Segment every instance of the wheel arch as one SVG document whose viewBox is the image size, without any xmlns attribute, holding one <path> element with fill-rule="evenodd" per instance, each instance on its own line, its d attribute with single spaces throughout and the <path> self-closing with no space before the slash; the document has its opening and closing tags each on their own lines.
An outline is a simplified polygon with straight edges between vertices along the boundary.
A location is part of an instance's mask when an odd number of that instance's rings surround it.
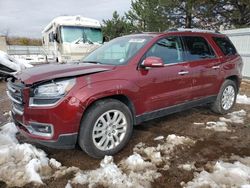
<svg viewBox="0 0 250 188">
<path fill-rule="evenodd" d="M 241 83 L 241 79 L 236 75 L 234 75 L 226 77 L 226 79 L 231 80 L 235 82 L 237 87 L 237 93 L 239 91 L 240 83 Z"/>
<path fill-rule="evenodd" d="M 126 105 L 129 109 L 132 115 L 133 125 L 135 122 L 136 112 L 135 107 L 133 103 L 129 97 L 123 94 L 114 94 L 116 95 L 112 95 L 101 97 L 91 101 L 84 110 L 83 114 L 82 115 L 81 122 L 84 117 L 84 115 L 88 109 L 90 109 L 91 106 L 93 106 L 93 104 L 99 101 L 109 99 L 115 99 L 121 102 Z M 79 128 L 80 130 L 80 125 Z"/>
</svg>

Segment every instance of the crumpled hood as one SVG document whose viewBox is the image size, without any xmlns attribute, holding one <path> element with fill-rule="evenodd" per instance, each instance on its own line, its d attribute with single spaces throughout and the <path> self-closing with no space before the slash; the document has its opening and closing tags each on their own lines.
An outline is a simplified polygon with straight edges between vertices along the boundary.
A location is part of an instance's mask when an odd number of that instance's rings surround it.
<svg viewBox="0 0 250 188">
<path fill-rule="evenodd" d="M 57 78 L 62 78 L 66 77 L 83 75 L 87 74 L 91 74 L 106 71 L 111 70 L 115 67 L 111 65 L 103 65 L 86 63 L 82 63 L 76 64 L 51 64 L 38 66 L 28 69 L 24 70 L 19 73 L 18 73 L 14 76 L 19 79 L 25 83 L 26 84 L 32 84 L 37 82 L 49 80 Z"/>
</svg>

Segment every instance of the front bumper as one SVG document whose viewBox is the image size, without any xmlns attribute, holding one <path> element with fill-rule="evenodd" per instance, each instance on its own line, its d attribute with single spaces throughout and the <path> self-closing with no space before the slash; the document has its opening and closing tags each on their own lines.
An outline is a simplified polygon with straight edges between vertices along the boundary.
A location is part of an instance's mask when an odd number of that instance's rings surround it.
<svg viewBox="0 0 250 188">
<path fill-rule="evenodd" d="M 74 148 L 76 143 L 80 124 L 84 109 L 84 106 L 79 99 L 75 97 L 75 93 L 74 89 L 73 89 L 56 103 L 52 105 L 41 105 L 31 106 L 29 98 L 30 88 L 26 87 L 23 83 L 17 80 L 13 83 L 10 79 L 7 85 L 8 90 L 7 92 L 10 99 L 12 103 L 12 116 L 13 120 L 17 127 L 24 136 L 32 140 L 49 147 L 58 148 Z"/>
<path fill-rule="evenodd" d="M 38 138 L 34 138 L 34 135 L 30 134 L 27 130 L 27 126 L 24 125 L 19 122 L 13 118 L 13 120 L 20 133 L 28 139 L 35 142 L 48 147 L 58 149 L 74 149 L 77 141 L 78 134 L 76 133 L 63 134 L 59 135 L 57 140 L 43 140 Z M 13 112 L 11 117 L 16 117 L 14 116 L 13 116 Z"/>
<path fill-rule="evenodd" d="M 63 149 L 69 149 L 74 148 L 77 141 L 78 133 L 79 128 L 83 111 L 79 100 L 71 96 L 67 96 L 67 97 L 54 106 L 44 107 L 36 107 L 28 106 L 28 104 L 24 104 L 23 113 L 17 113 L 15 109 L 14 102 L 12 101 L 13 105 L 12 112 L 12 117 L 15 124 L 19 130 L 21 134 L 31 140 L 39 143 L 46 146 L 54 148 Z M 46 126 L 49 127 L 50 134 L 39 134 L 41 129 L 45 130 Z"/>
<path fill-rule="evenodd" d="M 14 115 L 12 111 L 12 117 L 13 121 L 18 129 L 20 133 L 28 139 L 32 141 L 36 142 L 40 144 L 51 148 L 60 149 L 74 149 L 77 141 L 78 134 L 77 133 L 73 133 L 63 134 L 58 135 L 56 140 L 52 139 L 45 139 L 36 135 L 30 133 L 29 130 L 28 126 L 21 123 L 16 119 L 14 118 L 16 117 L 15 114 Z"/>
</svg>

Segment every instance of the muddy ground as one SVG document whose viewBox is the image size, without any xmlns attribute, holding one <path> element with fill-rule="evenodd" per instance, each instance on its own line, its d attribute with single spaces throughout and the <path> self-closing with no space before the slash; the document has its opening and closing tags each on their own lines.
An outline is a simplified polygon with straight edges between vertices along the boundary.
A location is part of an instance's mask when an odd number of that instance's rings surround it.
<svg viewBox="0 0 250 188">
<path fill-rule="evenodd" d="M 207 168 L 208 162 L 230 157 L 233 153 L 242 157 L 246 156 L 250 156 L 250 105 L 242 105 L 238 104 L 234 107 L 233 111 L 244 109 L 248 113 L 244 124 L 230 124 L 229 128 L 232 132 L 216 132 L 213 130 L 207 130 L 204 125 L 194 125 L 193 122 L 199 122 L 218 121 L 220 116 L 213 113 L 205 106 L 192 109 L 147 122 L 135 127 L 132 139 L 124 149 L 114 157 L 115 161 L 119 161 L 123 158 L 133 154 L 133 148 L 137 143 L 142 142 L 146 143 L 148 145 L 156 146 L 158 141 L 153 141 L 155 137 L 162 135 L 166 137 L 170 134 L 175 134 L 179 136 L 187 136 L 197 141 L 195 145 L 189 148 L 178 148 L 175 152 L 175 156 L 171 160 L 171 165 L 169 171 L 160 171 L 163 175 L 152 184 L 153 187 L 181 187 L 180 182 L 187 182 L 193 179 L 193 171 L 187 171 L 177 168 L 179 164 L 183 164 L 189 162 L 195 162 L 196 168 Z M 35 144 L 33 145 L 44 150 L 50 158 L 54 158 L 66 166 L 75 166 L 81 168 L 82 170 L 95 169 L 99 167 L 100 160 L 93 159 L 87 155 L 77 146 L 76 149 L 70 150 L 59 150 L 51 149 Z M 4 114 L 10 110 L 10 103 L 6 96 L 6 86 L 4 82 L 0 82 L 0 125 L 8 121 L 8 115 Z M 68 175 L 66 177 L 59 179 L 52 179 L 45 181 L 44 187 L 65 187 L 69 178 L 73 178 Z M 250 81 L 244 81 L 241 86 L 240 93 L 250 96 Z M 21 142 L 29 142 L 20 135 L 18 137 Z M 34 187 L 31 185 L 27 185 L 27 187 Z"/>
</svg>

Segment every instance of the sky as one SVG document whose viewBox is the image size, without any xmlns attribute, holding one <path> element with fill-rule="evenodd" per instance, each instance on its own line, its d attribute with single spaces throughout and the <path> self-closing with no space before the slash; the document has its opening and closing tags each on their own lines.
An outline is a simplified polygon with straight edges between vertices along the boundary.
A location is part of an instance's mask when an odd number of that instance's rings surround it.
<svg viewBox="0 0 250 188">
<path fill-rule="evenodd" d="M 6 32 L 11 36 L 21 36 L 33 38 L 41 38 L 41 32 L 46 25 L 55 17 L 62 15 L 80 15 L 91 18 L 96 19 L 102 22 L 103 19 L 108 19 L 112 18 L 112 14 L 116 9 L 119 14 L 123 15 L 130 8 L 131 0 L 0 0 L 0 33 L 5 34 Z"/>
</svg>

